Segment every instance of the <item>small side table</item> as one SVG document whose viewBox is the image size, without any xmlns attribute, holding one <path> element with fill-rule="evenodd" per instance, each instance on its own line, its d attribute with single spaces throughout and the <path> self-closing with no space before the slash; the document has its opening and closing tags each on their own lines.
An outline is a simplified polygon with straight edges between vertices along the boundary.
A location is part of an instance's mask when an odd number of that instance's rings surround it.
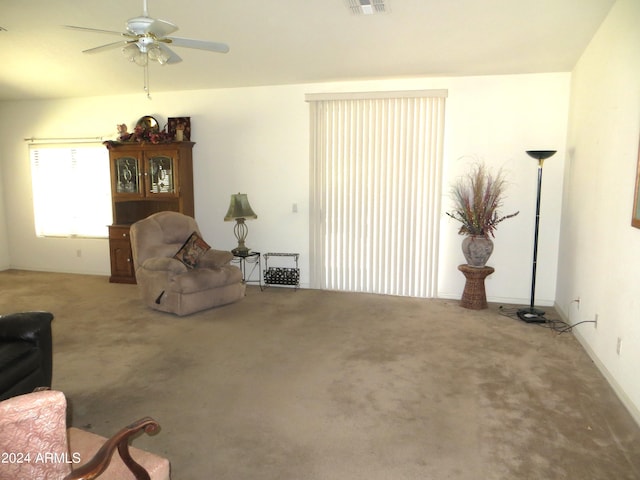
<svg viewBox="0 0 640 480">
<path fill-rule="evenodd" d="M 465 275 L 466 281 L 461 301 L 461 306 L 465 308 L 478 310 L 488 308 L 486 297 L 484 279 L 495 271 L 493 267 L 486 266 L 484 267 L 473 267 L 466 264 L 458 265 L 458 269 Z"/>
<path fill-rule="evenodd" d="M 242 273 L 243 282 L 248 283 L 257 283 L 262 291 L 263 287 L 261 273 L 262 269 L 261 264 L 261 253 L 252 251 L 245 255 L 234 255 L 233 263 L 237 263 Z M 251 267 L 247 273 L 247 263 Z M 257 280 L 254 278 L 257 270 Z"/>
</svg>

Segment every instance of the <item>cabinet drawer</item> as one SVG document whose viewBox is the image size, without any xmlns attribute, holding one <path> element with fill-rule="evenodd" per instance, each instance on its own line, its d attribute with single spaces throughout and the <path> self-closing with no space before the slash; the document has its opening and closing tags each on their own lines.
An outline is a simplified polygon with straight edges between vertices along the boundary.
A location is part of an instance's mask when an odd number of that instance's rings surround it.
<svg viewBox="0 0 640 480">
<path fill-rule="evenodd" d="M 109 243 L 111 266 L 111 273 L 110 282 L 117 283 L 136 283 L 134 267 L 132 257 L 129 232 L 131 226 L 127 225 L 109 225 Z"/>
<path fill-rule="evenodd" d="M 129 234 L 130 226 L 126 225 L 110 225 L 109 228 L 109 238 L 115 240 L 129 240 Z"/>
</svg>

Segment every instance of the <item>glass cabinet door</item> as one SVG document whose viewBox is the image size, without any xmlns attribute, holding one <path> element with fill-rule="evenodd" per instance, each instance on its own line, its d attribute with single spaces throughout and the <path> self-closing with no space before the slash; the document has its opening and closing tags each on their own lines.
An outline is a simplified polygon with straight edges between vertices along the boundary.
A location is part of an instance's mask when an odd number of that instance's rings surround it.
<svg viewBox="0 0 640 480">
<path fill-rule="evenodd" d="M 151 194 L 175 194 L 174 163 L 173 158 L 169 156 L 160 154 L 156 154 L 156 155 L 148 159 L 148 192 Z"/>
<path fill-rule="evenodd" d="M 140 176 L 138 159 L 134 157 L 121 157 L 115 159 L 115 193 L 122 194 L 132 193 L 134 194 L 141 193 L 139 181 L 140 181 Z"/>
</svg>

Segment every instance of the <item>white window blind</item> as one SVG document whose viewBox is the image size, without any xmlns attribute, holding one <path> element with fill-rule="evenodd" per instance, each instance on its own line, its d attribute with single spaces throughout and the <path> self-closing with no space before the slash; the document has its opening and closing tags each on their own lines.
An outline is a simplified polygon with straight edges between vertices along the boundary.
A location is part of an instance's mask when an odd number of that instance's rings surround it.
<svg viewBox="0 0 640 480">
<path fill-rule="evenodd" d="M 434 297 L 437 292 L 437 268 L 441 175 L 446 91 L 427 91 L 366 94 L 340 94 L 335 96 L 309 95 L 311 123 L 310 221 L 311 281 L 314 288 L 423 297 Z"/>
<path fill-rule="evenodd" d="M 107 226 L 112 223 L 109 159 L 107 149 L 99 144 L 92 144 L 60 145 L 31 145 L 30 149 L 35 228 L 37 236 L 49 236 L 68 237 L 72 236 L 101 238 L 109 236 Z"/>
</svg>

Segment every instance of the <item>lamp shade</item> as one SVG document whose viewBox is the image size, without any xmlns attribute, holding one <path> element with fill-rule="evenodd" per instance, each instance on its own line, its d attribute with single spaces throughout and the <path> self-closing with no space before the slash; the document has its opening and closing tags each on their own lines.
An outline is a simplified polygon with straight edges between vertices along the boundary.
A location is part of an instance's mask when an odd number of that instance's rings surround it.
<svg viewBox="0 0 640 480">
<path fill-rule="evenodd" d="M 231 196 L 229 208 L 224 218 L 224 221 L 231 221 L 239 218 L 250 219 L 257 219 L 257 216 L 250 206 L 247 195 L 239 193 L 237 194 L 232 194 Z"/>
<path fill-rule="evenodd" d="M 557 152 L 554 150 L 529 150 L 525 152 L 529 155 L 529 156 L 539 160 L 544 160 L 554 155 Z"/>
</svg>

